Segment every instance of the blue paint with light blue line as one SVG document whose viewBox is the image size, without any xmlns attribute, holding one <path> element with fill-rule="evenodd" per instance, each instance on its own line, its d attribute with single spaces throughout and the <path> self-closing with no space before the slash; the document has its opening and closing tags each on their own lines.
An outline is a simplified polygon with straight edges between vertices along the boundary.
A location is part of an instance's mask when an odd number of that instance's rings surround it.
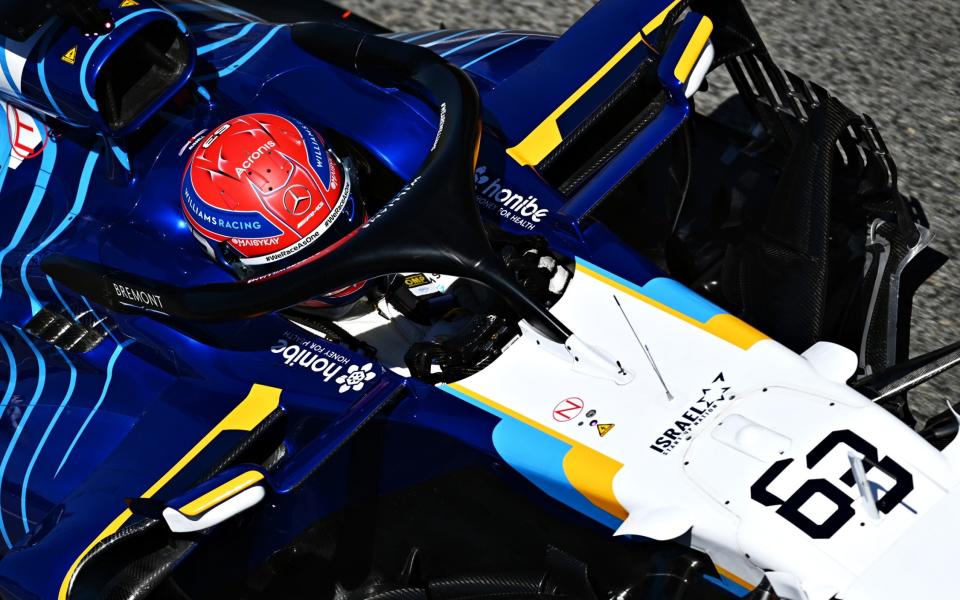
<svg viewBox="0 0 960 600">
<path fill-rule="evenodd" d="M 131 169 L 131 165 L 128 154 L 116 143 L 108 143 L 114 155 L 122 167 L 129 173 Z"/>
<path fill-rule="evenodd" d="M 94 111 L 99 112 L 95 99 L 89 93 L 86 74 L 89 67 L 89 62 L 96 50 L 104 41 L 110 37 L 109 35 L 97 37 L 86 53 L 82 62 L 80 72 L 80 80 L 81 92 L 89 107 Z M 151 13 L 161 13 L 168 16 L 171 14 L 166 11 L 158 8 L 148 8 L 133 12 L 116 21 L 114 28 L 115 30 L 127 22 L 135 18 Z M 185 25 L 177 18 L 181 30 L 186 32 Z"/>
<path fill-rule="evenodd" d="M 407 39 L 401 40 L 406 43 L 412 43 L 419 40 L 435 34 L 441 33 L 446 30 L 435 30 L 416 35 Z"/>
<path fill-rule="evenodd" d="M 50 435 L 72 397 L 75 389 L 77 377 L 77 371 L 75 366 L 63 350 L 58 347 L 54 347 L 70 369 L 70 377 L 67 390 L 55 413 L 51 419 L 38 444 L 30 460 L 23 479 L 21 490 L 21 507 L 25 530 L 29 532 L 28 522 L 26 515 L 26 498 L 31 476 L 36 463 Z"/>
<path fill-rule="evenodd" d="M 13 397 L 17 381 L 17 366 L 16 359 L 8 342 L 1 334 L 0 336 L 0 346 L 2 346 L 5 352 L 9 366 L 9 375 L 5 392 L 0 403 L 0 418 Z"/>
<path fill-rule="evenodd" d="M 41 59 L 38 64 L 38 77 L 43 91 L 51 107 L 61 119 L 68 120 L 50 90 L 46 75 L 46 68 L 45 66 L 48 53 L 54 38 L 51 34 L 44 42 L 40 51 Z"/>
<path fill-rule="evenodd" d="M 254 22 L 245 26 L 237 33 L 231 36 L 215 42 L 202 46 L 197 49 L 197 55 L 200 56 L 216 50 L 239 40 L 246 36 L 255 26 Z"/>
<path fill-rule="evenodd" d="M 447 57 L 461 50 L 471 46 L 479 42 L 501 34 L 506 32 L 508 30 L 500 30 L 486 34 L 465 42 L 451 49 L 447 50 L 440 54 L 441 57 Z"/>
<path fill-rule="evenodd" d="M 223 4 L 216 6 L 210 6 L 202 4 L 198 5 L 192 4 L 176 4 L 174 5 L 166 5 L 172 10 L 176 12 L 211 13 L 219 12 L 251 20 L 259 19 L 253 14 L 238 8 Z"/>
<path fill-rule="evenodd" d="M 42 156 L 42 160 L 38 176 L 31 196 L 12 239 L 0 253 L 0 268 L 4 259 L 21 241 L 32 222 L 45 195 L 47 186 L 56 161 L 57 151 L 57 144 L 55 138 L 50 137 Z M 3 278 L 0 276 L 0 298 L 3 294 Z"/>
<path fill-rule="evenodd" d="M 37 254 L 58 238 L 80 213 L 84 205 L 94 168 L 100 155 L 99 151 L 93 150 L 88 155 L 84 165 L 73 205 L 68 213 L 53 232 L 27 254 L 21 265 L 21 281 L 30 301 L 32 314 L 37 314 L 42 307 L 28 282 L 27 275 L 27 269 L 30 262 Z"/>
<path fill-rule="evenodd" d="M 211 99 L 211 95 L 209 91 L 202 85 L 197 85 L 197 91 L 208 103 Z"/>
<path fill-rule="evenodd" d="M 35 356 L 38 369 L 37 384 L 32 396 L 16 427 L 0 463 L 0 486 L 5 479 L 4 474 L 15 447 L 29 419 L 43 392 L 46 378 L 46 366 L 42 355 L 26 334 L 16 327 L 17 332 L 21 336 Z M 0 532 L 8 548 L 13 547 L 0 512 Z M 26 518 L 25 503 L 25 493 L 21 500 L 22 518 L 25 531 L 29 532 L 29 526 Z"/>
<path fill-rule="evenodd" d="M 0 191 L 3 188 L 7 174 L 8 174 L 11 155 L 11 142 L 9 134 L 5 135 L 0 131 Z"/>
<path fill-rule="evenodd" d="M 218 31 L 223 29 L 242 25 L 242 23 L 221 23 L 203 29 L 203 31 L 208 32 Z"/>
<path fill-rule="evenodd" d="M 87 307 L 91 315 L 94 317 L 95 323 L 104 327 L 104 329 L 113 340 L 119 345 L 120 341 L 113 333 L 113 331 L 108 328 L 105 323 L 105 319 L 101 319 L 87 298 L 81 295 L 82 300 Z"/>
<path fill-rule="evenodd" d="M 529 36 L 523 36 L 496 48 L 476 58 L 461 66 L 461 69 L 466 69 L 473 65 L 483 61 L 497 53 L 525 40 Z"/>
<path fill-rule="evenodd" d="M 103 403 L 109 390 L 113 377 L 114 368 L 121 354 L 126 347 L 133 343 L 133 340 L 128 340 L 117 345 L 108 363 L 105 381 L 98 399 L 74 437 L 58 466 L 54 475 L 55 478 L 59 473 L 72 453 L 74 448 L 87 427 Z"/>
<path fill-rule="evenodd" d="M 18 97 L 22 97 L 21 89 L 17 86 L 9 66 L 7 59 L 5 46 L 0 49 L 0 67 L 11 91 Z"/>
<path fill-rule="evenodd" d="M 69 316 L 75 321 L 78 319 L 60 292 L 53 279 L 49 275 L 45 275 L 46 279 L 56 297 L 62 305 Z"/>
<path fill-rule="evenodd" d="M 427 48 L 440 44 L 460 39 L 476 31 L 476 29 L 469 29 L 464 31 L 460 31 L 422 45 L 422 47 Z"/>
<path fill-rule="evenodd" d="M 577 263 L 607 278 L 644 296 L 669 307 L 701 323 L 705 323 L 716 315 L 727 314 L 724 310 L 696 294 L 681 284 L 671 279 L 660 277 L 652 279 L 642 286 L 637 285 L 587 261 L 578 258 Z"/>
<path fill-rule="evenodd" d="M 52 93 L 48 84 L 45 67 L 46 56 L 44 56 L 39 63 L 38 68 L 38 74 L 43 92 L 50 104 L 50 107 L 63 119 L 67 119 Z"/>
<path fill-rule="evenodd" d="M 275 26 L 255 45 L 242 56 L 228 66 L 218 71 L 216 78 L 222 78 L 227 77 L 240 68 L 262 50 L 265 45 L 284 27 L 282 26 Z M 209 75 L 197 78 L 197 81 L 207 81 L 214 78 Z"/>
</svg>

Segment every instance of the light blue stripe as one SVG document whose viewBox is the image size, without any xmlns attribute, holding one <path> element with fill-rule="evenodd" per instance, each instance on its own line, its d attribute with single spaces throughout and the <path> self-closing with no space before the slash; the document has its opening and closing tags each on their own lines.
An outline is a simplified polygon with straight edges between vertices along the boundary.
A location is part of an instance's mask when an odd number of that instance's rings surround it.
<svg viewBox="0 0 960 600">
<path fill-rule="evenodd" d="M 481 41 L 506 32 L 508 30 L 500 30 L 495 32 L 489 33 L 479 37 L 475 38 L 444 52 L 439 55 L 442 57 L 446 57 Z"/>
<path fill-rule="evenodd" d="M 0 133 L 0 190 L 2 190 L 5 180 L 9 170 L 9 166 L 11 158 L 11 145 L 10 136 Z"/>
<path fill-rule="evenodd" d="M 30 300 L 32 314 L 36 315 L 42 307 L 29 284 L 26 276 L 29 263 L 35 256 L 60 236 L 63 232 L 81 212 L 88 190 L 93 171 L 100 154 L 98 150 L 93 150 L 88 155 L 82 171 L 76 196 L 72 208 L 54 231 L 45 239 L 27 254 L 21 265 L 21 280 Z"/>
<path fill-rule="evenodd" d="M 421 39 L 447 30 L 442 29 L 440 30 L 435 30 L 419 34 L 407 39 L 401 40 L 406 43 L 411 43 L 417 41 Z"/>
<path fill-rule="evenodd" d="M 8 360 L 10 372 L 6 390 L 0 404 L 0 418 L 1 418 L 12 398 L 14 393 L 17 381 L 17 366 L 16 359 L 9 344 L 3 336 L 0 336 L 0 345 L 2 345 Z M 11 543 L 3 522 L 3 511 L 0 507 L 0 532 L 7 546 L 10 547 Z M 0 484 L 2 484 L 2 479 L 0 479 Z"/>
<path fill-rule="evenodd" d="M 120 164 L 126 171 L 130 172 L 131 168 L 128 154 L 120 147 L 118 143 L 112 142 L 108 142 L 109 145 L 114 155 Z"/>
<path fill-rule="evenodd" d="M 76 322 L 77 318 L 73 311 L 63 297 L 60 292 L 53 279 L 47 274 L 46 278 L 53 292 L 64 308 L 70 317 Z"/>
<path fill-rule="evenodd" d="M 21 96 L 22 95 L 20 90 L 16 84 L 12 74 L 10 70 L 6 56 L 6 49 L 5 46 L 0 48 L 0 67 L 10 87 L 17 96 Z"/>
<path fill-rule="evenodd" d="M 53 477 L 57 476 L 70 456 L 75 446 L 89 424 L 101 406 L 108 392 L 112 379 L 115 365 L 120 355 L 124 349 L 134 341 L 129 340 L 117 345 L 108 363 L 105 382 L 98 400 L 73 439 L 62 459 Z"/>
<path fill-rule="evenodd" d="M 41 60 L 38 66 L 38 73 L 41 85 L 45 95 L 50 103 L 51 106 L 60 117 L 66 119 L 66 117 L 62 110 L 59 106 L 49 88 L 46 76 L 45 65 L 46 56 Z"/>
<path fill-rule="evenodd" d="M 572 448 L 570 444 L 537 429 L 512 417 L 508 417 L 495 426 L 492 435 L 492 439 L 495 449 L 506 462 L 549 496 L 582 514 L 614 530 L 622 524 L 622 520 L 608 513 L 595 505 L 571 484 L 563 465 L 564 459 Z"/>
<path fill-rule="evenodd" d="M 223 13 L 230 15 L 241 17 L 248 20 L 257 20 L 258 18 L 251 13 L 234 7 L 221 4 L 216 6 L 210 6 L 203 4 L 198 5 L 182 3 L 174 5 L 166 4 L 167 8 L 175 12 L 210 13 Z"/>
<path fill-rule="evenodd" d="M 209 91 L 202 85 L 198 85 L 197 91 L 203 98 L 209 102 L 211 99 L 211 95 Z"/>
<path fill-rule="evenodd" d="M 33 192 L 12 239 L 9 243 L 0 253 L 0 271 L 2 271 L 2 263 L 5 257 L 19 244 L 33 220 L 44 196 L 49 179 L 55 164 L 57 153 L 57 144 L 55 138 L 50 137 L 46 148 L 43 153 L 40 168 Z M 0 298 L 3 293 L 3 278 L 0 276 Z"/>
<path fill-rule="evenodd" d="M 0 401 L 0 418 L 11 400 L 14 393 L 17 380 L 17 366 L 16 359 L 9 344 L 6 339 L 0 336 L 0 342 L 5 352 L 10 368 L 9 380 L 2 401 Z"/>
<path fill-rule="evenodd" d="M 23 479 L 21 494 L 21 508 L 25 531 L 29 533 L 29 528 L 26 513 L 26 497 L 30 478 L 35 465 L 43 448 L 60 417 L 70 400 L 74 392 L 76 383 L 77 375 L 76 368 L 65 353 L 58 347 L 55 347 L 70 369 L 70 378 L 67 390 L 64 397 L 52 418 L 40 440 L 29 463 Z"/>
<path fill-rule="evenodd" d="M 476 31 L 476 29 L 469 29 L 467 30 L 458 32 L 433 41 L 422 45 L 422 47 L 427 48 L 443 43 L 456 40 L 468 35 Z"/>
<path fill-rule="evenodd" d="M 38 65 L 38 75 L 40 83 L 46 97 L 54 111 L 62 118 L 66 120 L 66 117 L 50 90 L 47 80 L 45 68 L 45 62 L 53 39 L 51 36 L 44 44 L 41 51 L 42 57 Z"/>
<path fill-rule="evenodd" d="M 98 324 L 103 327 L 104 331 L 119 345 L 120 341 L 106 325 L 105 321 L 101 321 L 101 320 L 97 313 L 87 298 L 83 296 L 80 297 L 89 310 L 94 319 L 94 322 Z"/>
<path fill-rule="evenodd" d="M 505 49 L 526 39 L 529 36 L 523 36 L 496 48 L 473 60 L 461 66 L 461 69 L 466 69 L 475 64 L 482 61 L 499 52 Z"/>
<path fill-rule="evenodd" d="M 239 32 L 234 35 L 198 48 L 197 55 L 201 56 L 205 54 L 216 50 L 222 47 L 239 40 L 249 33 L 255 26 L 253 22 L 243 27 Z"/>
<path fill-rule="evenodd" d="M 282 26 L 276 26 L 268 33 L 254 46 L 250 50 L 229 66 L 219 71 L 216 77 L 221 78 L 229 76 L 251 59 L 284 27 Z M 198 81 L 203 81 L 211 79 L 210 75 L 206 77 L 198 78 Z"/>
<path fill-rule="evenodd" d="M 17 331 L 27 344 L 36 358 L 38 369 L 37 385 L 33 395 L 19 421 L 0 463 L 0 486 L 4 480 L 4 474 L 15 447 L 32 413 L 42 394 L 45 385 L 46 369 L 43 357 L 28 337 L 17 327 Z M 7 546 L 12 547 L 11 541 L 0 517 L 0 531 Z M 24 528 L 28 532 L 28 526 L 25 513 L 25 495 L 22 495 L 21 505 Z"/>
<path fill-rule="evenodd" d="M 238 26 L 242 25 L 242 23 L 219 23 L 221 24 L 214 25 L 202 30 L 206 32 L 210 32 L 219 30 L 231 27 Z"/>
<path fill-rule="evenodd" d="M 89 92 L 85 75 L 89 66 L 89 61 L 100 44 L 110 37 L 108 34 L 97 38 L 86 53 L 82 62 L 80 73 L 80 84 L 82 94 L 91 109 L 95 111 L 100 112 L 94 99 Z M 147 14 L 156 12 L 170 15 L 167 11 L 157 8 L 148 8 L 133 12 L 116 21 L 114 25 L 115 30 L 122 25 L 132 19 Z M 180 25 L 183 28 L 182 22 Z"/>
<path fill-rule="evenodd" d="M 572 485 L 563 468 L 563 461 L 572 446 L 558 438 L 537 429 L 443 383 L 439 389 L 501 419 L 492 431 L 492 442 L 497 452 L 507 463 L 551 497 L 594 520 L 612 529 L 619 528 L 622 520 L 597 507 Z"/>
</svg>

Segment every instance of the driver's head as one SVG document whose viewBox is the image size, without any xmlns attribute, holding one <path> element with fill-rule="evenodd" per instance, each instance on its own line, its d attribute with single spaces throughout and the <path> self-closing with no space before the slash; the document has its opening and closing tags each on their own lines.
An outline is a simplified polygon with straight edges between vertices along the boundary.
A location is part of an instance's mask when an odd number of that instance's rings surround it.
<svg viewBox="0 0 960 600">
<path fill-rule="evenodd" d="M 209 132 L 197 142 L 185 171 L 182 187 L 183 210 L 197 238 L 211 258 L 229 265 L 241 279 L 268 277 L 317 256 L 353 234 L 366 218 L 363 204 L 352 190 L 352 174 L 349 161 L 339 159 L 320 134 L 297 120 L 270 114 L 251 114 L 232 119 Z M 364 283 L 360 283 L 345 289 L 328 291 L 306 304 L 318 308 L 349 305 L 363 294 Z"/>
</svg>

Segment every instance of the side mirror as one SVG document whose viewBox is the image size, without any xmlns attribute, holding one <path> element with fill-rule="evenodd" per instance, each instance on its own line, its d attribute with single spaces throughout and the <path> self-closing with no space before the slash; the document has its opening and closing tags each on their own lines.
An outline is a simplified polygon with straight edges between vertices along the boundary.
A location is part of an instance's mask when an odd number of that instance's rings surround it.
<svg viewBox="0 0 960 600">
<path fill-rule="evenodd" d="M 690 13 L 677 29 L 669 45 L 661 57 L 658 69 L 658 78 L 666 90 L 675 98 L 682 97 L 690 98 L 698 91 L 711 67 L 715 56 L 715 51 L 710 39 L 714 27 L 712 21 L 706 16 L 696 13 Z"/>
<path fill-rule="evenodd" d="M 260 466 L 246 464 L 232 467 L 181 495 L 164 502 L 141 498 L 128 500 L 129 508 L 136 514 L 163 520 L 172 533 L 183 533 L 200 531 L 217 525 L 258 504 L 266 495 L 266 475 Z"/>
</svg>

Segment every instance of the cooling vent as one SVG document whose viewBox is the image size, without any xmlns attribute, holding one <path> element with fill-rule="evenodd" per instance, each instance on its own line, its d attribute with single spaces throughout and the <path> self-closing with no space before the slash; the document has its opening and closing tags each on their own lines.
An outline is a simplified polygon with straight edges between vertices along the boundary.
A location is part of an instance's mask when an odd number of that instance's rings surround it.
<svg viewBox="0 0 960 600">
<path fill-rule="evenodd" d="M 68 316 L 56 310 L 45 307 L 28 322 L 25 329 L 28 333 L 38 338 L 69 352 L 80 353 L 87 353 L 98 347 L 108 335 L 108 325 L 104 319 L 99 319 L 89 310 L 77 313 L 76 317 Z"/>
</svg>

